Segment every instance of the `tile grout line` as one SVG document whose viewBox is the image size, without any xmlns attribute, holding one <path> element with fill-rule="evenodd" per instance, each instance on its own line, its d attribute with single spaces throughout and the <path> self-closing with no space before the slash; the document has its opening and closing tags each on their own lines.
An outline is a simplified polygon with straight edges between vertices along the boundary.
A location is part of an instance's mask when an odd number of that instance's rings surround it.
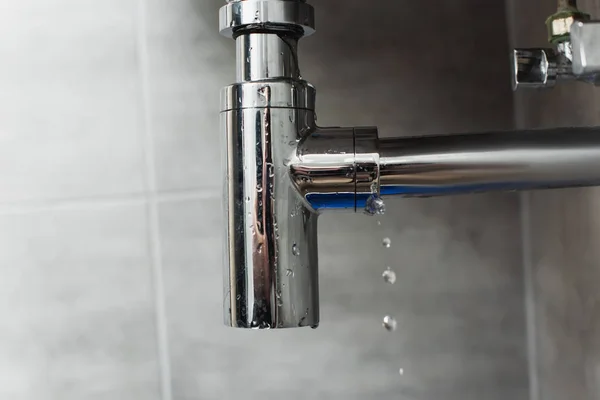
<svg viewBox="0 0 600 400">
<path fill-rule="evenodd" d="M 531 218 L 531 193 L 523 192 L 519 196 L 521 247 L 521 257 L 523 276 L 523 291 L 524 299 L 523 303 L 525 316 L 525 334 L 527 358 L 529 396 L 529 400 L 540 400 L 539 373 L 537 366 L 538 349 L 537 344 L 537 335 L 534 281 Z M 505 17 L 508 35 L 509 48 L 513 48 L 516 41 L 516 29 L 513 18 L 516 14 L 515 1 L 507 0 L 505 4 Z M 513 92 L 513 127 L 517 129 L 523 128 L 521 100 L 517 94 Z"/>
<path fill-rule="evenodd" d="M 28 200 L 9 202 L 0 202 L 0 215 L 24 214 L 38 212 L 47 211 L 103 207 L 116 206 L 145 203 L 152 193 L 146 191 L 142 192 L 117 195 L 71 198 L 39 200 Z M 216 191 L 214 192 L 193 189 L 189 190 L 181 190 L 157 192 L 153 195 L 158 203 L 163 203 L 185 201 L 218 199 L 220 196 Z"/>
<path fill-rule="evenodd" d="M 537 365 L 537 328 L 536 324 L 534 275 L 532 262 L 531 223 L 531 195 L 526 192 L 521 194 L 520 199 L 521 219 L 522 260 L 524 275 L 524 301 L 526 324 L 526 340 L 528 361 L 530 400 L 540 400 L 539 379 Z"/>
<path fill-rule="evenodd" d="M 149 74 L 147 36 L 147 15 L 146 0 L 137 0 L 137 42 L 143 127 L 142 153 L 144 161 L 144 175 L 147 194 L 147 208 L 149 231 L 147 236 L 153 273 L 156 327 L 157 331 L 157 347 L 159 367 L 160 395 L 162 400 L 172 400 L 172 384 L 166 310 L 166 305 L 162 259 L 162 251 L 160 239 L 160 225 L 156 192 L 157 183 L 151 114 L 151 105 L 149 95 Z"/>
</svg>

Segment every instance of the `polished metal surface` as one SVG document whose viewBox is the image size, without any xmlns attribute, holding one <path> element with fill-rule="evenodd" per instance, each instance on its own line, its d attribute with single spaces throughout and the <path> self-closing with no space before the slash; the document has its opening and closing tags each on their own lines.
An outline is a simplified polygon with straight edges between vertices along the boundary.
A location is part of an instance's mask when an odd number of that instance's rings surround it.
<svg viewBox="0 0 600 400">
<path fill-rule="evenodd" d="M 233 327 L 264 329 L 319 326 L 317 215 L 326 210 L 362 211 L 371 196 L 424 197 L 494 191 L 507 191 L 600 185 L 600 128 L 566 128 L 547 131 L 500 132 L 479 134 L 419 137 L 379 140 L 376 128 L 321 128 L 316 125 L 315 108 L 315 89 L 301 78 L 297 54 L 298 24 L 269 18 L 275 14 L 254 11 L 307 6 L 302 2 L 275 0 L 248 1 L 229 3 L 222 13 L 235 15 L 237 58 L 237 82 L 222 91 L 222 110 L 226 181 L 225 207 L 227 230 L 224 272 L 225 282 L 225 323 Z M 570 61 L 565 53 L 549 49 L 521 49 L 514 52 L 514 86 L 545 87 L 553 85 L 557 78 L 572 78 Z M 247 24 L 249 11 L 258 19 L 258 25 Z"/>
<path fill-rule="evenodd" d="M 299 156 L 290 166 L 291 175 L 296 187 L 314 209 L 350 208 L 361 209 L 358 171 L 371 165 L 369 189 L 364 191 L 368 195 L 422 197 L 475 193 L 493 191 L 510 191 L 589 186 L 600 185 L 600 128 L 562 128 L 550 130 L 499 132 L 385 139 L 377 139 L 376 131 L 363 142 L 376 153 L 367 153 L 369 162 L 356 149 L 352 152 L 344 130 L 313 139 L 309 137 L 299 150 Z M 319 198 L 318 204 L 313 205 L 312 198 Z M 347 198 L 347 203 L 343 202 L 338 198 Z"/>
<path fill-rule="evenodd" d="M 293 37 L 263 33 L 254 33 L 256 34 L 242 35 L 236 39 L 237 57 L 237 82 L 257 81 L 272 78 L 288 77 L 294 79 L 300 79 L 300 70 L 297 57 L 297 48 L 298 40 Z"/>
<path fill-rule="evenodd" d="M 293 108 L 310 110 L 314 110 L 315 104 L 315 89 L 308 82 L 288 79 L 279 79 L 277 80 L 237 83 L 224 88 L 221 93 L 221 111 L 243 108 L 263 108 L 267 107 L 278 108 Z"/>
<path fill-rule="evenodd" d="M 557 62 L 557 58 L 552 49 L 515 49 L 512 54 L 513 89 L 524 88 L 548 88 L 554 86 L 558 77 Z"/>
<path fill-rule="evenodd" d="M 571 28 L 571 39 L 573 54 L 573 74 L 581 76 L 594 76 L 600 73 L 600 22 L 596 21 L 590 22 L 585 22 L 577 21 Z"/>
<path fill-rule="evenodd" d="M 296 189 L 312 210 L 319 211 L 330 209 L 348 209 L 354 211 L 356 206 L 355 197 L 355 181 L 356 177 L 354 135 L 354 128 L 331 128 L 323 129 L 315 128 L 312 134 L 300 142 L 296 154 L 289 166 L 290 177 Z"/>
<path fill-rule="evenodd" d="M 572 45 L 570 41 L 566 41 L 568 42 L 564 42 L 557 44 L 556 49 L 557 47 L 557 52 L 562 55 L 568 60 L 572 63 L 573 59 L 573 56 Z"/>
<path fill-rule="evenodd" d="M 301 120 L 308 111 L 280 108 L 267 108 L 261 109 L 247 108 L 221 113 L 227 136 L 227 184 L 228 198 L 226 206 L 228 238 L 225 265 L 226 286 L 225 311 L 226 324 L 236 327 L 265 329 L 310 326 L 315 327 L 319 324 L 318 291 L 317 215 L 308 208 L 291 184 L 286 164 L 295 151 L 296 143 L 300 138 L 296 129 L 297 118 Z"/>
<path fill-rule="evenodd" d="M 232 38 L 241 32 L 250 31 L 276 31 L 286 32 L 291 28 L 300 36 L 307 36 L 313 34 L 315 30 L 315 24 L 314 9 L 303 0 L 242 0 L 230 2 L 220 10 L 219 25 L 221 34 Z"/>
<path fill-rule="evenodd" d="M 378 194 L 378 177 L 377 128 L 315 128 L 313 133 L 299 144 L 297 154 L 290 164 L 289 168 L 292 181 L 300 194 L 315 212 L 319 212 L 327 210 L 344 210 L 355 211 L 359 209 L 363 209 L 369 196 Z"/>
<path fill-rule="evenodd" d="M 600 128 L 561 128 L 552 130 L 503 132 L 476 134 L 437 136 L 388 140 L 380 140 L 380 167 L 381 195 L 400 195 L 410 197 L 422 197 L 473 193 L 499 190 L 506 191 L 600 185 Z"/>
<path fill-rule="evenodd" d="M 379 196 L 380 187 L 380 183 L 379 179 L 380 175 L 380 163 L 378 133 L 377 128 L 362 127 L 354 129 L 355 139 L 355 144 L 356 186 L 356 210 L 364 210 L 368 199 L 371 195 Z"/>
<path fill-rule="evenodd" d="M 313 8 L 302 2 L 272 0 L 268 1 L 245 1 L 228 3 L 221 11 L 221 33 L 235 36 L 237 52 L 237 83 L 225 89 L 222 94 L 222 128 L 225 139 L 225 216 L 227 223 L 224 271 L 225 289 L 225 323 L 233 327 L 263 329 L 315 326 L 319 324 L 317 238 L 317 216 L 294 188 L 288 172 L 288 165 L 296 155 L 297 144 L 314 132 L 314 88 L 301 79 L 297 55 L 297 39 L 310 32 L 314 25 Z"/>
</svg>

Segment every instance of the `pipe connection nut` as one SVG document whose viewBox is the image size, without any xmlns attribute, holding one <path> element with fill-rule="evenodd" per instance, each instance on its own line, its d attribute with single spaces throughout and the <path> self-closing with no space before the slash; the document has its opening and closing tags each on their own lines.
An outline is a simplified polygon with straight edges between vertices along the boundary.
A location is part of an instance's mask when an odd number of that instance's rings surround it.
<svg viewBox="0 0 600 400">
<path fill-rule="evenodd" d="M 315 32 L 315 17 L 313 7 L 303 1 L 259 0 L 253 1 L 229 1 L 220 11 L 219 19 L 220 33 L 226 37 L 235 37 L 242 32 L 264 31 L 275 32 L 295 32 L 300 36 L 309 36 Z"/>
<path fill-rule="evenodd" d="M 570 40 L 570 35 L 571 27 L 575 21 L 587 21 L 591 19 L 590 15 L 582 12 L 575 8 L 571 7 L 563 10 L 560 10 L 556 13 L 550 16 L 546 21 L 548 32 L 548 39 L 550 43 L 557 44 L 565 42 Z"/>
</svg>

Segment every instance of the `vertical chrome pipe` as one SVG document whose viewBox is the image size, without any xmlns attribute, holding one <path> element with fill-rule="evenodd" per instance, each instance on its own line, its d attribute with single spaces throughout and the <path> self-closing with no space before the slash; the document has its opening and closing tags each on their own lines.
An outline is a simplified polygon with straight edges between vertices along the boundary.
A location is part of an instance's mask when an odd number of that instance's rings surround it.
<svg viewBox="0 0 600 400">
<path fill-rule="evenodd" d="M 314 88 L 300 78 L 297 56 L 297 40 L 312 29 L 312 8 L 302 2 L 263 0 L 231 2 L 221 10 L 221 32 L 236 39 L 237 82 L 223 90 L 221 120 L 223 130 L 226 179 L 225 184 L 226 244 L 224 269 L 225 289 L 225 324 L 241 328 L 266 329 L 317 326 L 319 322 L 317 238 L 317 215 L 295 190 L 288 173 L 288 165 L 295 155 L 298 143 L 314 131 Z"/>
<path fill-rule="evenodd" d="M 273 78 L 279 78 L 300 79 L 300 71 L 297 56 L 297 49 L 298 41 L 296 37 L 282 35 L 262 33 L 253 33 L 255 34 L 241 35 L 236 40 L 236 62 L 237 82 L 247 82 L 256 81 Z"/>
<path fill-rule="evenodd" d="M 225 315 L 227 324 L 237 327 L 266 329 L 305 326 L 317 326 L 319 321 L 318 292 L 317 215 L 307 207 L 291 184 L 287 171 L 286 164 L 295 150 L 295 145 L 299 137 L 296 118 L 307 118 L 306 112 L 285 108 L 254 108 L 250 107 L 226 111 L 222 115 L 227 137 L 227 211 L 228 231 L 225 267 L 226 285 Z M 265 97 L 273 87 L 267 85 Z"/>
</svg>

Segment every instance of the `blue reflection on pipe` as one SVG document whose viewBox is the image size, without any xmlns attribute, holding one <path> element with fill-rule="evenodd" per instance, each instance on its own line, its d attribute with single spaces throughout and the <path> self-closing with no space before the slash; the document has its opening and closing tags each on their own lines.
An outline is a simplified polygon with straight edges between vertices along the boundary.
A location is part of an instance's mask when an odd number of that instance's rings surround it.
<svg viewBox="0 0 600 400">
<path fill-rule="evenodd" d="M 380 189 L 381 196 L 397 195 L 404 196 L 425 196 L 448 195 L 453 195 L 492 191 L 505 191 L 524 190 L 530 188 L 538 187 L 540 183 L 511 183 L 501 182 L 499 183 L 491 183 L 471 184 L 447 186 L 433 185 L 434 186 L 417 185 L 395 186 L 385 186 Z"/>
<path fill-rule="evenodd" d="M 532 182 L 508 182 L 486 183 L 440 186 L 442 185 L 411 185 L 385 186 L 380 189 L 380 196 L 427 197 L 468 194 L 496 191 L 518 191 L 540 189 L 562 188 L 586 186 L 595 186 L 600 185 L 600 181 L 585 181 L 581 182 L 565 181 L 536 181 Z M 325 194 L 313 193 L 307 195 L 307 199 L 315 210 L 325 210 L 344 209 L 348 210 L 353 209 L 359 210 L 365 208 L 368 199 L 372 193 L 329 193 Z"/>
<path fill-rule="evenodd" d="M 539 189 L 562 188 L 581 186 L 593 186 L 598 184 L 598 182 L 587 181 L 583 182 L 563 181 L 534 181 L 532 182 L 507 182 L 485 183 L 445 186 L 435 185 L 430 186 L 422 185 L 390 186 L 385 186 L 380 189 L 381 196 L 396 195 L 410 197 L 421 197 L 451 195 L 469 194 L 496 191 L 518 191 Z"/>
<path fill-rule="evenodd" d="M 354 209 L 356 206 L 355 193 L 328 193 L 324 194 L 316 193 L 311 193 L 306 196 L 307 200 L 315 210 L 338 209 Z"/>
</svg>

